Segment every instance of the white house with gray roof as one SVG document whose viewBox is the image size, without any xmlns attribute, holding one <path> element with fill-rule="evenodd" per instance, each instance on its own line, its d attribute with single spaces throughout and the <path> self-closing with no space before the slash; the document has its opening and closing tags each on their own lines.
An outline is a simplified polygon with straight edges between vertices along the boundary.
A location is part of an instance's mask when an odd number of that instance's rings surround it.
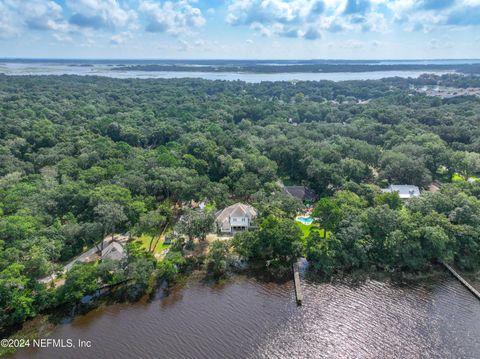
<svg viewBox="0 0 480 359">
<path fill-rule="evenodd" d="M 390 185 L 389 187 L 385 189 L 381 189 L 382 192 L 386 193 L 390 193 L 397 192 L 400 198 L 403 199 L 409 199 L 420 196 L 420 191 L 419 187 L 412 185 Z"/>
<path fill-rule="evenodd" d="M 241 203 L 236 203 L 216 213 L 216 222 L 218 230 L 222 233 L 234 233 L 234 232 L 247 230 L 251 227 L 253 219 L 257 218 L 257 212 L 255 208 L 249 205 Z"/>
</svg>

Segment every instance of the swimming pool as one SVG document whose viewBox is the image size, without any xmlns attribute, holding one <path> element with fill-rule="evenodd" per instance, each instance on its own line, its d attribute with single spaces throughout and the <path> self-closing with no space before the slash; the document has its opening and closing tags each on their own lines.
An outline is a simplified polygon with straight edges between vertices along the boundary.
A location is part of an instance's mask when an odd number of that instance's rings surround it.
<svg viewBox="0 0 480 359">
<path fill-rule="evenodd" d="M 298 216 L 294 219 L 297 221 L 305 225 L 311 225 L 313 222 L 313 218 L 310 217 Z"/>
</svg>

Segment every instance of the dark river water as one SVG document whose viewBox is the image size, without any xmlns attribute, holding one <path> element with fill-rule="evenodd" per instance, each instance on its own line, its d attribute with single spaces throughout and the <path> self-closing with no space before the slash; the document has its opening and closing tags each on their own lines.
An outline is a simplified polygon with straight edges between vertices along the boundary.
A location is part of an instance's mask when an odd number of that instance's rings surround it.
<svg viewBox="0 0 480 359">
<path fill-rule="evenodd" d="M 114 358 L 118 359 L 145 358 L 340 358 L 480 358 L 480 302 L 449 274 L 434 279 L 404 286 L 395 286 L 387 282 L 371 280 L 357 286 L 342 284 L 322 284 L 303 281 L 304 305 L 300 307 L 295 306 L 292 283 L 281 284 L 265 283 L 241 276 L 222 285 L 203 284 L 198 278 L 190 278 L 186 284 L 174 288 L 166 298 L 160 294 L 151 302 L 111 305 L 78 317 L 72 323 L 56 326 L 50 337 L 55 338 L 92 340 L 91 349 L 48 349 L 19 351 L 13 358 Z"/>
</svg>

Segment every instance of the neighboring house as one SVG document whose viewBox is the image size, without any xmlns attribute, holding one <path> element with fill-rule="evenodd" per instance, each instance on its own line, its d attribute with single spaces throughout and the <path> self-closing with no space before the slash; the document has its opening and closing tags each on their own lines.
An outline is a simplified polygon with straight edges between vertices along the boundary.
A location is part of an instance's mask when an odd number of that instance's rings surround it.
<svg viewBox="0 0 480 359">
<path fill-rule="evenodd" d="M 421 196 L 420 195 L 420 191 L 419 187 L 412 185 L 390 185 L 389 187 L 385 189 L 381 189 L 382 192 L 387 193 L 391 193 L 396 192 L 398 193 L 400 198 L 403 199 L 408 199 Z"/>
<path fill-rule="evenodd" d="M 251 227 L 253 219 L 257 217 L 257 213 L 256 209 L 249 205 L 244 204 L 240 203 L 237 203 L 217 212 L 215 216 L 218 229 L 221 233 L 234 233 L 234 232 L 247 230 Z"/>
<path fill-rule="evenodd" d="M 306 202 L 314 202 L 316 199 L 316 195 L 313 190 L 307 187 L 303 186 L 285 186 L 283 188 L 285 192 L 293 196 L 294 197 Z"/>
<path fill-rule="evenodd" d="M 106 259 L 115 260 L 121 260 L 126 257 L 126 253 L 124 248 L 122 244 L 121 244 L 117 242 L 113 241 L 108 244 L 108 245 L 104 247 L 101 253 L 101 258 L 102 260 Z"/>
</svg>

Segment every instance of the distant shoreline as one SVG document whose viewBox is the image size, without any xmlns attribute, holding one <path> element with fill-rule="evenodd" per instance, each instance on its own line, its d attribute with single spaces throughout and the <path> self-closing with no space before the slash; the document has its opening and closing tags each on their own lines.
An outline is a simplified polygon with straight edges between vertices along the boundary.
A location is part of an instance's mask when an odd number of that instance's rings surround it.
<svg viewBox="0 0 480 359">
<path fill-rule="evenodd" d="M 346 72 L 351 73 L 367 72 L 410 71 L 452 71 L 469 74 L 476 73 L 480 73 L 480 64 L 442 65 L 403 65 L 395 64 L 389 65 L 361 64 L 304 64 L 298 65 L 294 64 L 286 65 L 241 65 L 237 66 L 231 65 L 216 65 L 202 66 L 180 65 L 156 64 L 150 64 L 148 65 L 133 65 L 112 67 L 111 71 L 133 71 L 156 72 L 202 72 L 225 73 L 246 73 L 265 74 L 288 73 L 342 73 Z"/>
<path fill-rule="evenodd" d="M 1 72 L 13 75 L 32 74 L 36 73 L 47 74 L 51 73 L 74 74 L 76 70 L 81 71 L 80 75 L 101 75 L 109 77 L 130 77 L 130 73 L 137 73 L 139 77 L 144 77 L 148 73 L 156 73 L 161 77 L 168 73 L 208 73 L 214 76 L 222 74 L 258 75 L 299 74 L 326 74 L 390 72 L 394 77 L 396 72 L 421 72 L 425 73 L 440 72 L 449 72 L 463 74 L 480 74 L 480 60 L 432 60 L 428 61 L 386 60 L 265 60 L 92 60 L 48 59 L 0 59 Z"/>
</svg>

